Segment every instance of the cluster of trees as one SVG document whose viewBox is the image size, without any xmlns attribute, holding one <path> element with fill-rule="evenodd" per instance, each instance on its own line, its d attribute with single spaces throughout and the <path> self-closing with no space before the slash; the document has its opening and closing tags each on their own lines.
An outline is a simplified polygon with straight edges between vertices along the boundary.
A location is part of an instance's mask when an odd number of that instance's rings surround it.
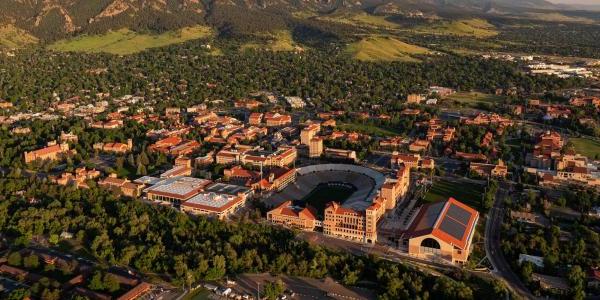
<svg viewBox="0 0 600 300">
<path fill-rule="evenodd" d="M 414 298 L 424 298 L 435 295 L 445 295 L 447 291 L 460 291 L 459 295 L 470 295 L 474 298 L 493 289 L 486 285 L 472 280 L 465 280 L 463 285 L 447 277 L 448 281 L 421 273 L 406 266 L 372 257 L 361 257 L 346 253 L 336 252 L 297 239 L 292 231 L 248 221 L 248 216 L 242 216 L 238 222 L 221 222 L 200 217 L 193 218 L 169 208 L 153 206 L 129 199 L 118 199 L 107 192 L 94 187 L 84 190 L 53 185 L 33 179 L 19 178 L 0 178 L 0 194 L 4 195 L 4 199 L 0 204 L 0 229 L 11 241 L 12 246 L 18 248 L 32 243 L 32 237 L 47 236 L 65 231 L 74 233 L 74 241 L 84 247 L 102 263 L 128 265 L 140 271 L 170 275 L 175 283 L 190 285 L 199 280 L 217 280 L 229 274 L 248 272 L 266 272 L 318 278 L 330 276 L 350 285 L 366 282 L 375 286 L 382 299 Z M 103 274 L 94 274 L 90 287 L 97 289 L 112 289 Z M 24 199 L 37 199 L 39 204 L 30 204 Z M 449 285 L 451 289 L 434 287 Z"/>
<path fill-rule="evenodd" d="M 40 260 L 38 256 L 34 254 L 30 254 L 23 257 L 17 250 L 9 254 L 7 258 L 7 263 L 12 266 L 21 268 L 33 273 L 40 275 L 41 279 L 33 284 L 27 289 L 18 289 L 14 291 L 9 295 L 8 299 L 24 299 L 24 296 L 39 295 L 42 299 L 55 300 L 61 299 L 60 294 L 61 284 L 75 276 L 74 271 L 77 265 L 71 263 L 58 266 Z"/>
<path fill-rule="evenodd" d="M 518 202 L 508 202 L 510 208 L 517 210 L 521 210 L 523 206 L 528 206 L 534 211 L 542 211 L 548 219 L 550 225 L 545 227 L 514 221 L 505 222 L 503 226 L 502 251 L 513 264 L 513 267 L 538 295 L 543 292 L 532 282 L 532 273 L 536 272 L 554 276 L 565 277 L 569 282 L 571 289 L 569 296 L 575 299 L 583 299 L 587 285 L 585 283 L 585 272 L 600 264 L 600 254 L 597 250 L 600 245 L 600 234 L 591 229 L 599 224 L 597 220 L 586 217 L 574 221 L 553 216 L 547 214 L 548 203 L 544 194 L 539 194 L 531 191 Z M 530 263 L 516 264 L 520 253 L 544 257 L 544 268 L 538 268 Z M 589 191 L 576 193 L 567 192 L 568 200 L 559 198 L 558 202 L 577 201 L 579 197 L 589 199 L 590 197 L 598 201 L 598 195 Z"/>
<path fill-rule="evenodd" d="M 147 173 L 166 163 L 167 159 L 164 154 L 148 152 L 146 147 L 151 143 L 145 135 L 148 129 L 157 128 L 153 125 L 141 124 L 134 122 L 126 122 L 123 127 L 117 130 L 108 130 L 89 128 L 82 119 L 75 118 L 50 121 L 36 120 L 22 124 L 30 128 L 32 133 L 26 134 L 13 134 L 7 126 L 0 127 L 0 167 L 12 169 L 22 169 L 26 167 L 23 158 L 23 152 L 38 149 L 50 141 L 58 140 L 61 132 L 71 132 L 78 136 L 78 143 L 71 143 L 71 147 L 78 153 L 66 159 L 66 170 L 71 171 L 77 166 L 83 164 L 89 167 L 95 167 L 94 163 L 89 163 L 90 159 L 97 158 L 98 151 L 93 149 L 93 144 L 100 142 L 120 142 L 125 143 L 130 138 L 134 140 L 135 147 L 132 152 L 125 155 L 116 157 L 115 169 L 107 170 L 121 174 L 134 173 Z M 57 165 L 57 162 L 42 162 L 32 164 L 29 168 L 39 169 L 46 172 Z"/>
<path fill-rule="evenodd" d="M 516 51 L 528 53 L 539 53 L 551 55 L 600 58 L 600 54 L 597 50 L 600 45 L 600 34 L 598 29 L 598 25 L 592 24 L 532 21 L 513 21 L 515 26 L 510 26 L 504 27 L 501 33 L 496 40 L 501 47 L 508 51 Z"/>
<path fill-rule="evenodd" d="M 114 97 L 129 94 L 144 96 L 146 100 L 181 106 L 198 103 L 205 100 L 241 98 L 252 92 L 263 90 L 308 98 L 319 108 L 337 108 L 330 105 L 334 100 L 345 99 L 347 103 L 338 105 L 337 109 L 356 110 L 364 103 L 376 104 L 383 101 L 404 99 L 407 93 L 423 91 L 429 85 L 441 85 L 463 90 L 477 89 L 490 92 L 498 88 L 517 87 L 520 91 L 537 92 L 580 85 L 584 82 L 580 79 L 563 80 L 549 76 L 530 76 L 519 72 L 516 65 L 510 63 L 449 55 L 432 58 L 421 64 L 397 62 L 383 64 L 367 63 L 349 59 L 339 50 L 323 51 L 307 51 L 303 54 L 258 51 L 232 52 L 223 58 L 197 54 L 208 51 L 202 47 L 203 42 L 194 42 L 124 57 L 101 54 L 50 53 L 33 51 L 12 58 L 0 57 L 0 64 L 5 66 L 5 75 L 0 80 L 0 95 L 26 109 L 39 110 L 54 101 L 53 92 L 63 99 L 79 95 L 83 99 L 108 92 Z M 108 72 L 97 74 L 89 70 L 107 68 Z"/>
</svg>

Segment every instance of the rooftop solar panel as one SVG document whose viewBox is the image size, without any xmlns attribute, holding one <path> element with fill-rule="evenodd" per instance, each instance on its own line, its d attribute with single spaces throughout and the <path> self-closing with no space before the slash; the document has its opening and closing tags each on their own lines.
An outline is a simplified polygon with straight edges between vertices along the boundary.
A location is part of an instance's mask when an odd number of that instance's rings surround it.
<svg viewBox="0 0 600 300">
<path fill-rule="evenodd" d="M 464 225 L 467 225 L 471 215 L 468 211 L 454 204 L 451 204 L 448 209 L 446 214 Z"/>
<path fill-rule="evenodd" d="M 439 214 L 443 208 L 444 204 L 443 202 L 439 202 L 428 206 L 421 219 L 417 225 L 414 230 L 417 231 L 429 229 L 431 229 L 434 225 L 439 215 Z"/>
<path fill-rule="evenodd" d="M 439 229 L 450 235 L 458 240 L 461 240 L 465 232 L 466 228 L 467 227 L 450 218 L 446 217 L 442 220 L 442 221 L 439 227 Z"/>
</svg>

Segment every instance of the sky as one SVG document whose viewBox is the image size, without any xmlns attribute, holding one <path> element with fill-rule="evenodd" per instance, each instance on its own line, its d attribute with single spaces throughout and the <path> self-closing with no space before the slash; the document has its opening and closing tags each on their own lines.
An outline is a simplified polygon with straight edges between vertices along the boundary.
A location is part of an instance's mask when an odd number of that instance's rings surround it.
<svg viewBox="0 0 600 300">
<path fill-rule="evenodd" d="M 570 4 L 586 4 L 591 5 L 593 4 L 600 5 L 600 0 L 548 0 L 553 3 Z"/>
</svg>

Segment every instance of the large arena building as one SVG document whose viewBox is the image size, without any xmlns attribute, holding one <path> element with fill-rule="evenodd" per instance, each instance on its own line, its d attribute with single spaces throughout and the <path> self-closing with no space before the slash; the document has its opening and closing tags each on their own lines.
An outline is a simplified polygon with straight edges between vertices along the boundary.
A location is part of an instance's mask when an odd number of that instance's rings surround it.
<svg viewBox="0 0 600 300">
<path fill-rule="evenodd" d="M 406 248 L 409 254 L 425 258 L 436 257 L 455 263 L 466 263 L 472 249 L 472 242 L 475 232 L 475 228 L 479 218 L 479 214 L 476 210 L 453 198 L 451 198 L 446 201 L 428 204 L 423 206 L 407 231 L 402 234 L 402 247 Z"/>
<path fill-rule="evenodd" d="M 401 167 L 398 172 L 396 178 L 387 178 L 382 174 L 372 169 L 356 165 L 338 164 L 323 164 L 298 168 L 296 181 L 280 192 L 272 194 L 267 200 L 267 204 L 275 208 L 267 214 L 268 220 L 274 223 L 306 230 L 314 230 L 318 227 L 322 227 L 324 234 L 343 239 L 366 243 L 375 243 L 377 239 L 377 223 L 387 210 L 392 209 L 396 206 L 396 202 L 407 193 L 410 180 L 410 172 L 408 168 Z"/>
</svg>

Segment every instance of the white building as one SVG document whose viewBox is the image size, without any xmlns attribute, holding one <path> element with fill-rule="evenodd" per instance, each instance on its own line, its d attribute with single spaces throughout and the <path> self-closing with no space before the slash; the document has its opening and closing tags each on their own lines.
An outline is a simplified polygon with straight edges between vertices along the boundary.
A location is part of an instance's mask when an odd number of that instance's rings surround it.
<svg viewBox="0 0 600 300">
<path fill-rule="evenodd" d="M 285 99 L 292 108 L 297 109 L 304 108 L 306 105 L 305 101 L 302 98 L 293 96 L 287 96 L 289 97 L 285 97 Z"/>
</svg>

